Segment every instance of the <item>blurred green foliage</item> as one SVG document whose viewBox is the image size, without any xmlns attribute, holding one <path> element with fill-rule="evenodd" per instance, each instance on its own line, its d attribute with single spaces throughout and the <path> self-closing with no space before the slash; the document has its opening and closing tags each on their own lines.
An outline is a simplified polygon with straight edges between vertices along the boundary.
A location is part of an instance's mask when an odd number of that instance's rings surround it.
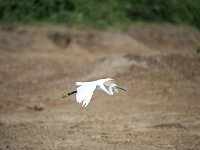
<svg viewBox="0 0 200 150">
<path fill-rule="evenodd" d="M 200 44 L 199 44 L 196 49 L 196 51 L 199 55 L 200 53 Z"/>
<path fill-rule="evenodd" d="M 145 22 L 156 23 L 166 23 L 183 24 L 194 25 L 200 29 L 200 0 L 134 0 L 128 0 L 124 1 L 120 0 L 100 0 L 102 1 L 94 0 L 0 0 L 0 18 L 1 22 L 12 23 L 43 23 L 41 22 L 50 23 L 58 23 L 70 25 L 96 27 L 100 27 L 100 28 L 109 26 L 118 25 L 128 24 L 139 21 Z"/>
</svg>

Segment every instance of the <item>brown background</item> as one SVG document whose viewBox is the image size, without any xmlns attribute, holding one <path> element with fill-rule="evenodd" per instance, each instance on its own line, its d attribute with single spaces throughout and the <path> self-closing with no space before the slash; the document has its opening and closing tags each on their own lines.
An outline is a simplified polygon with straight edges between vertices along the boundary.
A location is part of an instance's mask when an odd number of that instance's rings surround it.
<svg viewBox="0 0 200 150">
<path fill-rule="evenodd" d="M 193 149 L 200 149 L 200 58 L 195 49 L 200 42 L 200 32 L 195 29 L 187 27 L 175 27 L 171 26 L 163 27 L 135 27 L 125 30 L 116 32 L 108 31 L 97 31 L 93 30 L 85 31 L 61 27 L 43 26 L 0 26 L 0 149 L 38 149 L 45 150 L 54 149 L 59 150 L 74 149 L 72 150 L 103 149 L 145 150 L 160 149 L 164 150 L 171 149 L 180 149 L 184 150 Z M 64 99 L 60 98 L 64 91 L 70 91 L 75 90 L 75 81 L 89 81 L 108 77 L 114 78 L 120 86 L 127 89 L 127 92 L 121 92 L 111 97 L 103 93 L 95 92 L 91 101 L 87 107 L 83 108 L 80 104 L 76 103 L 74 96 Z"/>
</svg>

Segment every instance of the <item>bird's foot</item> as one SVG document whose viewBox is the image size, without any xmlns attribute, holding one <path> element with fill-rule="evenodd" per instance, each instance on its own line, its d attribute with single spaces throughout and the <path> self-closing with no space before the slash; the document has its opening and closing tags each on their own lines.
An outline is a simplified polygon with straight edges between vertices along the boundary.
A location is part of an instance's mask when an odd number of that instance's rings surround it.
<svg viewBox="0 0 200 150">
<path fill-rule="evenodd" d="M 62 94 L 62 98 L 65 98 L 69 96 L 67 92 L 65 92 Z"/>
</svg>

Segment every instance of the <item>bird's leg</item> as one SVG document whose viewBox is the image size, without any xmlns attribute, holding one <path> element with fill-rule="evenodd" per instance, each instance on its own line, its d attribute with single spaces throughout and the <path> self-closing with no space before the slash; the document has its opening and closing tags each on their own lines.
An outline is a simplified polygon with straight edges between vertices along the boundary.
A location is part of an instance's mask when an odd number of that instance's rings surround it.
<svg viewBox="0 0 200 150">
<path fill-rule="evenodd" d="M 66 92 L 65 91 L 62 95 L 62 98 L 65 98 L 73 94 L 77 93 L 77 91 L 73 91 L 68 93 Z"/>
</svg>

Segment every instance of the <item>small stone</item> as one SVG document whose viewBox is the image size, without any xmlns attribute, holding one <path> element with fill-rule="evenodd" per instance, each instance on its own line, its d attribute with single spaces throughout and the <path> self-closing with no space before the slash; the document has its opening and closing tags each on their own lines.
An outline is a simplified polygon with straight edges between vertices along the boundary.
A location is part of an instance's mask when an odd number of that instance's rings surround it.
<svg viewBox="0 0 200 150">
<path fill-rule="evenodd" d="M 27 108 L 33 110 L 37 111 L 41 111 L 44 110 L 44 105 L 41 103 L 33 105 L 30 106 L 27 106 Z"/>
<path fill-rule="evenodd" d="M 43 104 L 37 104 L 35 105 L 34 106 L 34 110 L 38 111 L 42 111 L 44 108 Z"/>
</svg>

